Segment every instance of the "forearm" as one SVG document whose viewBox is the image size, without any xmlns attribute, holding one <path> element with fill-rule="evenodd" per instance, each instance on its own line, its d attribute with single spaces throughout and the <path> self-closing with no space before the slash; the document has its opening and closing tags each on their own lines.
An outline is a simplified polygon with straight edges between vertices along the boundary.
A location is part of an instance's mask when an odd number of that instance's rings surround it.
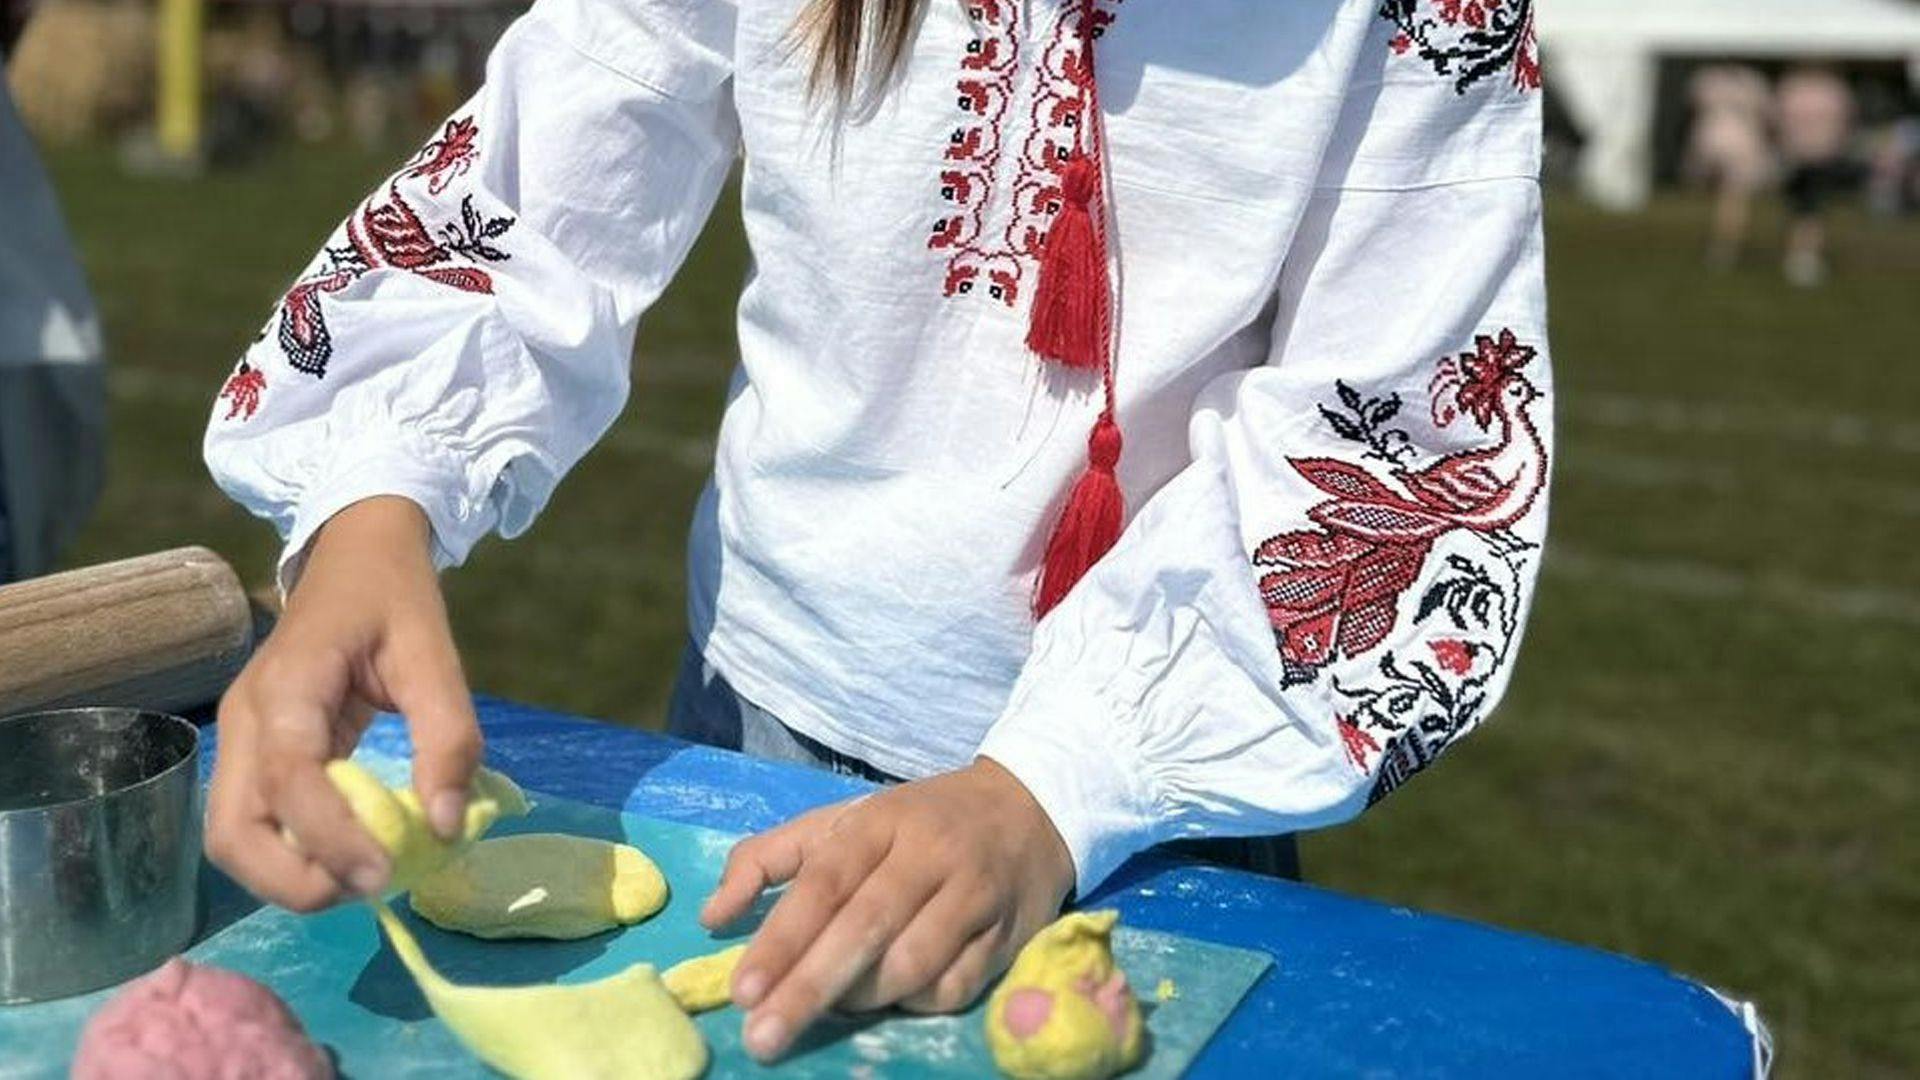
<svg viewBox="0 0 1920 1080">
<path fill-rule="evenodd" d="M 358 501 L 332 516 L 317 532 L 308 547 L 299 577 L 292 583 L 287 602 L 292 603 L 301 582 L 317 577 L 328 578 L 354 573 L 376 564 L 418 569 L 432 576 L 431 547 L 431 526 L 423 509 L 413 500 L 400 496 L 378 496 Z"/>
</svg>

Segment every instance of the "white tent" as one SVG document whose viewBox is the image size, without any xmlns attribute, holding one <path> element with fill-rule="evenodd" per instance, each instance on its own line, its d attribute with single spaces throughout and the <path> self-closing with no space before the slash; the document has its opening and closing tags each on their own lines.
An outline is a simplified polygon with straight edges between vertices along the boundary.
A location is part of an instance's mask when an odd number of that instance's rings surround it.
<svg viewBox="0 0 1920 1080">
<path fill-rule="evenodd" d="M 1920 5 L 1903 0 L 1540 0 L 1537 21 L 1549 84 L 1587 140 L 1578 169 L 1586 194 L 1605 205 L 1626 210 L 1644 204 L 1651 186 L 1653 121 L 1659 59 L 1668 56 L 1906 60 L 1910 72 L 1920 72 Z"/>
</svg>

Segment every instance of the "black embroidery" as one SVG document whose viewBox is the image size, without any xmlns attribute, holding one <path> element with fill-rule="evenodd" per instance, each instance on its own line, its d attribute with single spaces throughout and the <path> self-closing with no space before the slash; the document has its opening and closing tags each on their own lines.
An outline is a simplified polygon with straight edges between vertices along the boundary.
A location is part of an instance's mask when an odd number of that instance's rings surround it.
<svg viewBox="0 0 1920 1080">
<path fill-rule="evenodd" d="M 1503 69 L 1510 69 L 1512 85 L 1522 90 L 1539 89 L 1541 79 L 1532 0 L 1384 0 L 1379 14 L 1399 28 L 1389 45 L 1397 55 L 1415 54 L 1439 75 L 1453 77 L 1456 94 L 1464 94 L 1470 86 Z"/>
</svg>

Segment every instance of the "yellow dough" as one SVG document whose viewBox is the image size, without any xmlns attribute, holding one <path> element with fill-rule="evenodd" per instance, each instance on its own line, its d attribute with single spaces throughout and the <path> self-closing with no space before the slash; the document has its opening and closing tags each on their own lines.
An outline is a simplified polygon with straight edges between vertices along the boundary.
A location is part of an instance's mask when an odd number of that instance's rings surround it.
<svg viewBox="0 0 1920 1080">
<path fill-rule="evenodd" d="M 555 834 L 526 834 L 479 841 L 445 866 L 413 885 L 410 901 L 414 911 L 441 928 L 490 939 L 515 938 L 575 939 L 640 922 L 661 910 L 668 897 L 668 884 L 656 865 L 636 848 L 599 839 Z"/>
<path fill-rule="evenodd" d="M 587 984 L 510 987 L 462 986 L 447 981 L 432 968 L 406 926 L 382 901 L 370 900 L 378 919 L 435 1013 L 476 1056 L 514 1080 L 691 1080 L 705 1069 L 709 1053 L 700 1032 L 667 991 L 651 965 L 638 964 L 612 976 Z"/>
<path fill-rule="evenodd" d="M 731 978 L 748 946 L 741 944 L 711 954 L 684 961 L 668 969 L 662 977 L 663 984 L 681 1007 L 689 1013 L 699 1013 L 725 1006 L 731 1002 Z"/>
<path fill-rule="evenodd" d="M 403 891 L 443 866 L 502 817 L 526 815 L 530 806 L 523 792 L 509 778 L 482 767 L 471 782 L 461 837 L 443 842 L 432 832 L 416 792 L 410 787 L 390 788 L 360 764 L 344 759 L 328 763 L 326 773 L 358 819 L 393 860 L 389 891 Z"/>
<path fill-rule="evenodd" d="M 985 1022 L 986 1037 L 999 1070 L 1018 1080 L 1104 1080 L 1139 1064 L 1145 1049 L 1144 1027 L 1138 1003 L 1112 958 L 1110 938 L 1118 912 L 1103 911 L 1067 914 L 1043 930 L 1019 953 L 1007 974 L 989 999 Z"/>
</svg>

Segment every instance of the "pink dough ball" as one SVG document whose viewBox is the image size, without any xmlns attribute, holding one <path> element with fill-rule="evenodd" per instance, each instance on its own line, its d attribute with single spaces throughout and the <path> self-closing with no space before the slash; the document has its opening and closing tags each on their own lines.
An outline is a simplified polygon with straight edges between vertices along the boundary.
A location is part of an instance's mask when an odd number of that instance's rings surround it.
<svg viewBox="0 0 1920 1080">
<path fill-rule="evenodd" d="M 196 965 L 176 956 L 154 971 L 126 985 L 90 1019 L 82 1035 L 70 1077 L 74 1080 L 329 1080 L 335 1075 L 328 1057 L 307 1038 L 297 1018 L 271 990 L 246 976 L 214 967 Z"/>
</svg>

